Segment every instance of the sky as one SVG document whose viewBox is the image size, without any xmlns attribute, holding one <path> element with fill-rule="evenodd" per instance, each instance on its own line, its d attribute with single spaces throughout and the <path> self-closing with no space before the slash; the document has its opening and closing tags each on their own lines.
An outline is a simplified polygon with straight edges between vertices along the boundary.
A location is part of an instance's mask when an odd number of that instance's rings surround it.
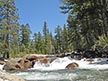
<svg viewBox="0 0 108 81">
<path fill-rule="evenodd" d="M 20 18 L 19 21 L 20 24 L 24 24 L 28 23 L 30 26 L 30 30 L 31 28 L 32 33 L 38 32 L 42 32 L 43 30 L 43 24 L 45 20 L 47 23 L 47 25 L 49 29 L 49 31 L 53 33 L 54 35 L 55 27 L 56 29 L 57 25 L 60 25 L 61 27 L 65 26 L 63 25 L 66 24 L 67 16 L 66 14 L 61 13 L 61 11 L 59 7 L 63 4 L 59 1 L 61 0 L 15 0 L 16 7 L 18 8 L 19 18 Z"/>
</svg>

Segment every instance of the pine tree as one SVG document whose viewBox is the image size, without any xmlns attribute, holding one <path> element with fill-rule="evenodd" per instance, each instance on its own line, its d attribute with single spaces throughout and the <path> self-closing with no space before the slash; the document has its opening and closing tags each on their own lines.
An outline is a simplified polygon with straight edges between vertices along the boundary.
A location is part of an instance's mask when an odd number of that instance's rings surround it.
<svg viewBox="0 0 108 81">
<path fill-rule="evenodd" d="M 62 28 L 58 25 L 56 29 L 55 30 L 55 35 L 56 33 L 55 38 L 55 46 L 54 46 L 56 54 L 57 53 L 62 53 L 63 52 L 62 45 Z"/>
<path fill-rule="evenodd" d="M 67 25 L 64 25 L 62 33 L 62 46 L 64 53 L 67 52 L 69 52 L 70 48 L 69 50 L 69 41 L 68 30 L 66 26 Z"/>
<path fill-rule="evenodd" d="M 45 45 L 43 37 L 39 31 L 37 35 L 36 44 L 35 43 L 36 47 L 35 45 L 37 52 L 37 53 L 42 54 L 46 53 L 45 52 L 44 48 L 45 50 L 44 45 Z"/>
<path fill-rule="evenodd" d="M 76 29 L 77 27 L 79 28 L 78 31 L 80 31 L 81 38 L 83 39 L 84 43 L 84 45 L 83 43 L 84 47 L 89 48 L 91 48 L 94 44 L 96 40 L 99 40 L 99 36 L 103 35 L 103 34 L 107 36 L 108 36 L 108 1 L 106 0 L 60 0 L 63 2 L 63 6 L 60 7 L 63 13 L 67 13 L 75 19 L 75 23 L 77 24 Z"/>
<path fill-rule="evenodd" d="M 17 38 L 18 34 L 18 27 L 19 29 L 18 22 L 18 18 L 17 9 L 15 5 L 14 0 L 1 0 L 0 3 L 1 4 L 0 9 L 0 23 L 1 29 L 0 27 L 0 32 L 3 38 L 3 42 L 4 46 L 3 44 L 4 48 L 3 46 L 4 50 L 5 48 L 3 56 L 5 58 L 9 58 L 9 53 L 11 52 L 11 48 L 13 48 L 11 44 L 15 44 L 13 45 L 16 46 L 17 49 L 18 44 L 17 46 L 18 39 L 17 41 L 18 37 Z"/>
<path fill-rule="evenodd" d="M 44 45 L 45 54 L 49 54 L 50 52 L 50 48 L 51 50 L 50 46 L 51 48 L 51 39 L 48 27 L 47 28 L 47 24 L 48 23 L 44 22 L 43 31 L 44 39 L 45 47 Z"/>
<path fill-rule="evenodd" d="M 30 36 L 31 32 L 29 24 L 25 24 L 27 25 L 21 25 L 20 34 L 20 46 L 22 46 L 26 48 L 26 52 L 28 52 L 30 44 Z"/>
</svg>

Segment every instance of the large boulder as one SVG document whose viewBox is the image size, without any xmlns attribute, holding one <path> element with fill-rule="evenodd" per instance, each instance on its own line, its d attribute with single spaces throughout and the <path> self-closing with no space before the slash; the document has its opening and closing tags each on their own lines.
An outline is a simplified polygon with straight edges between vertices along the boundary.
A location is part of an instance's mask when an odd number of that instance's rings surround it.
<svg viewBox="0 0 108 81">
<path fill-rule="evenodd" d="M 38 61 L 38 57 L 35 55 L 26 55 L 22 58 L 24 58 L 30 61 L 36 61 L 34 62 Z"/>
<path fill-rule="evenodd" d="M 46 56 L 39 55 L 41 56 L 34 54 L 28 54 L 30 55 L 26 55 L 22 58 L 24 58 L 32 62 L 36 62 L 41 60 L 42 59 L 46 58 Z"/>
<path fill-rule="evenodd" d="M 67 69 L 73 69 L 78 67 L 80 66 L 76 63 L 74 62 L 69 64 L 64 68 Z"/>
<path fill-rule="evenodd" d="M 50 61 L 49 60 L 46 56 L 39 55 L 41 56 L 38 55 L 33 54 L 29 55 L 24 56 L 24 58 L 30 61 L 34 62 L 38 62 L 46 64 Z"/>
<path fill-rule="evenodd" d="M 3 68 L 5 70 L 24 70 L 30 68 L 32 68 L 33 64 L 33 63 L 26 59 L 20 58 L 14 58 L 16 59 L 11 59 L 7 61 Z"/>
<path fill-rule="evenodd" d="M 26 81 L 22 78 L 14 75 L 8 74 L 10 73 L 5 72 L 2 70 L 0 70 L 0 81 Z"/>
<path fill-rule="evenodd" d="M 45 57 L 39 60 L 40 62 L 41 63 L 46 64 L 51 63 L 48 61 L 50 60 Z"/>
</svg>

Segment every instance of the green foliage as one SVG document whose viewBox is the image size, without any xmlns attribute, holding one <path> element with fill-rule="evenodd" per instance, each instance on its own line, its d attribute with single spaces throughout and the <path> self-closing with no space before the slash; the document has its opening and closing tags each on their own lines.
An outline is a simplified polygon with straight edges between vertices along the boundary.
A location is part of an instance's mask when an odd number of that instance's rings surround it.
<svg viewBox="0 0 108 81">
<path fill-rule="evenodd" d="M 18 57 L 23 56 L 26 54 L 36 53 L 39 54 L 49 54 L 70 52 L 75 49 L 78 48 L 88 48 L 100 46 L 104 48 L 106 48 L 108 45 L 108 8 L 107 10 L 108 5 L 107 0 L 61 0 L 61 1 L 63 4 L 64 5 L 60 7 L 62 11 L 61 12 L 66 14 L 67 13 L 68 13 L 67 24 L 62 27 L 58 25 L 55 30 L 55 34 L 50 33 L 46 20 L 43 25 L 43 30 L 42 34 L 41 32 L 34 33 L 33 38 L 31 36 L 30 38 L 31 32 L 29 24 L 24 24 L 20 25 L 18 22 L 19 17 L 18 16 L 17 9 L 15 5 L 14 0 L 0 0 L 0 54 L 10 54 L 11 57 Z"/>
<path fill-rule="evenodd" d="M 29 24 L 25 24 L 27 25 L 22 25 L 20 31 L 20 41 L 21 43 L 19 44 L 23 44 L 27 47 L 26 48 L 29 46 L 30 39 L 30 35 L 31 33 Z"/>
<path fill-rule="evenodd" d="M 105 47 L 103 46 L 108 46 L 108 37 L 104 35 L 100 36 L 99 35 L 99 40 L 95 41 L 95 43 L 94 47 L 98 46 Z"/>
<path fill-rule="evenodd" d="M 44 44 L 44 52 L 45 54 L 49 54 L 52 53 L 52 44 L 51 37 L 48 27 L 47 29 L 47 24 L 48 23 L 44 22 L 43 31 Z"/>
<path fill-rule="evenodd" d="M 62 46 L 62 28 L 58 25 L 56 29 L 55 30 L 55 52 L 57 53 L 61 53 L 63 51 Z"/>
<path fill-rule="evenodd" d="M 107 31 L 108 33 L 108 18 L 107 7 L 108 3 L 107 0 L 62 0 L 63 4 L 64 5 L 60 7 L 62 11 L 62 12 L 66 14 L 67 13 L 69 14 L 67 22 L 68 22 L 68 28 L 69 34 L 69 38 L 71 37 L 71 39 L 69 39 L 71 46 L 72 44 L 73 48 L 91 48 L 94 44 L 95 46 L 95 42 L 97 45 L 97 42 L 94 41 L 98 41 L 98 45 L 99 43 L 100 45 L 99 40 L 100 42 L 100 36 L 104 35 L 107 36 L 108 36 Z"/>
<path fill-rule="evenodd" d="M 19 30 L 18 18 L 17 9 L 15 5 L 14 0 L 1 0 L 0 3 L 0 33 L 1 41 L 3 41 L 4 45 L 4 49 L 7 49 L 3 51 L 5 57 L 5 55 L 9 55 L 9 53 L 13 51 L 10 50 L 12 49 L 14 50 L 15 53 L 17 51 L 15 51 L 18 48 L 18 44 L 17 46 L 18 41 L 17 38 L 18 40 L 18 28 Z M 13 49 L 13 47 L 14 48 L 16 49 Z"/>
</svg>

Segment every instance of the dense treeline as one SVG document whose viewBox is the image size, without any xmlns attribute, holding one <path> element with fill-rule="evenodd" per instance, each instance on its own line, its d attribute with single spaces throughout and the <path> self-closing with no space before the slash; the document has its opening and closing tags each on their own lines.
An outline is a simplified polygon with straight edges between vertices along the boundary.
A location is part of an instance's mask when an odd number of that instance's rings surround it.
<svg viewBox="0 0 108 81">
<path fill-rule="evenodd" d="M 43 23 L 43 33 L 37 32 L 33 34 L 33 37 L 30 37 L 32 32 L 31 32 L 29 24 L 21 24 L 17 21 L 19 20 L 18 10 L 15 5 L 14 0 L 0 0 L 0 54 L 5 58 L 9 58 L 9 55 L 14 56 L 21 56 L 25 54 L 35 53 L 42 54 L 58 54 L 67 52 L 71 52 L 75 49 L 80 49 L 78 48 L 84 49 L 99 48 L 104 49 L 108 49 L 107 46 L 108 48 L 108 1 L 106 0 L 62 0 L 60 1 L 64 4 L 60 7 L 62 12 L 62 13 L 66 14 L 67 13 L 68 14 L 67 23 L 62 27 L 58 25 L 55 30 L 55 34 L 53 35 L 52 36 L 52 32 L 49 31 L 48 26 L 46 21 L 44 22 Z"/>
<path fill-rule="evenodd" d="M 70 41 L 70 42 L 75 49 L 78 48 L 86 48 L 84 49 L 99 48 L 106 49 L 108 46 L 108 1 L 106 0 L 60 0 L 63 2 L 63 6 L 59 8 L 63 9 L 62 10 L 62 13 L 66 14 L 66 13 L 70 14 L 68 16 L 68 21 L 67 19 L 68 24 L 67 24 L 69 32 L 69 38 L 72 38 L 68 40 Z"/>
</svg>

